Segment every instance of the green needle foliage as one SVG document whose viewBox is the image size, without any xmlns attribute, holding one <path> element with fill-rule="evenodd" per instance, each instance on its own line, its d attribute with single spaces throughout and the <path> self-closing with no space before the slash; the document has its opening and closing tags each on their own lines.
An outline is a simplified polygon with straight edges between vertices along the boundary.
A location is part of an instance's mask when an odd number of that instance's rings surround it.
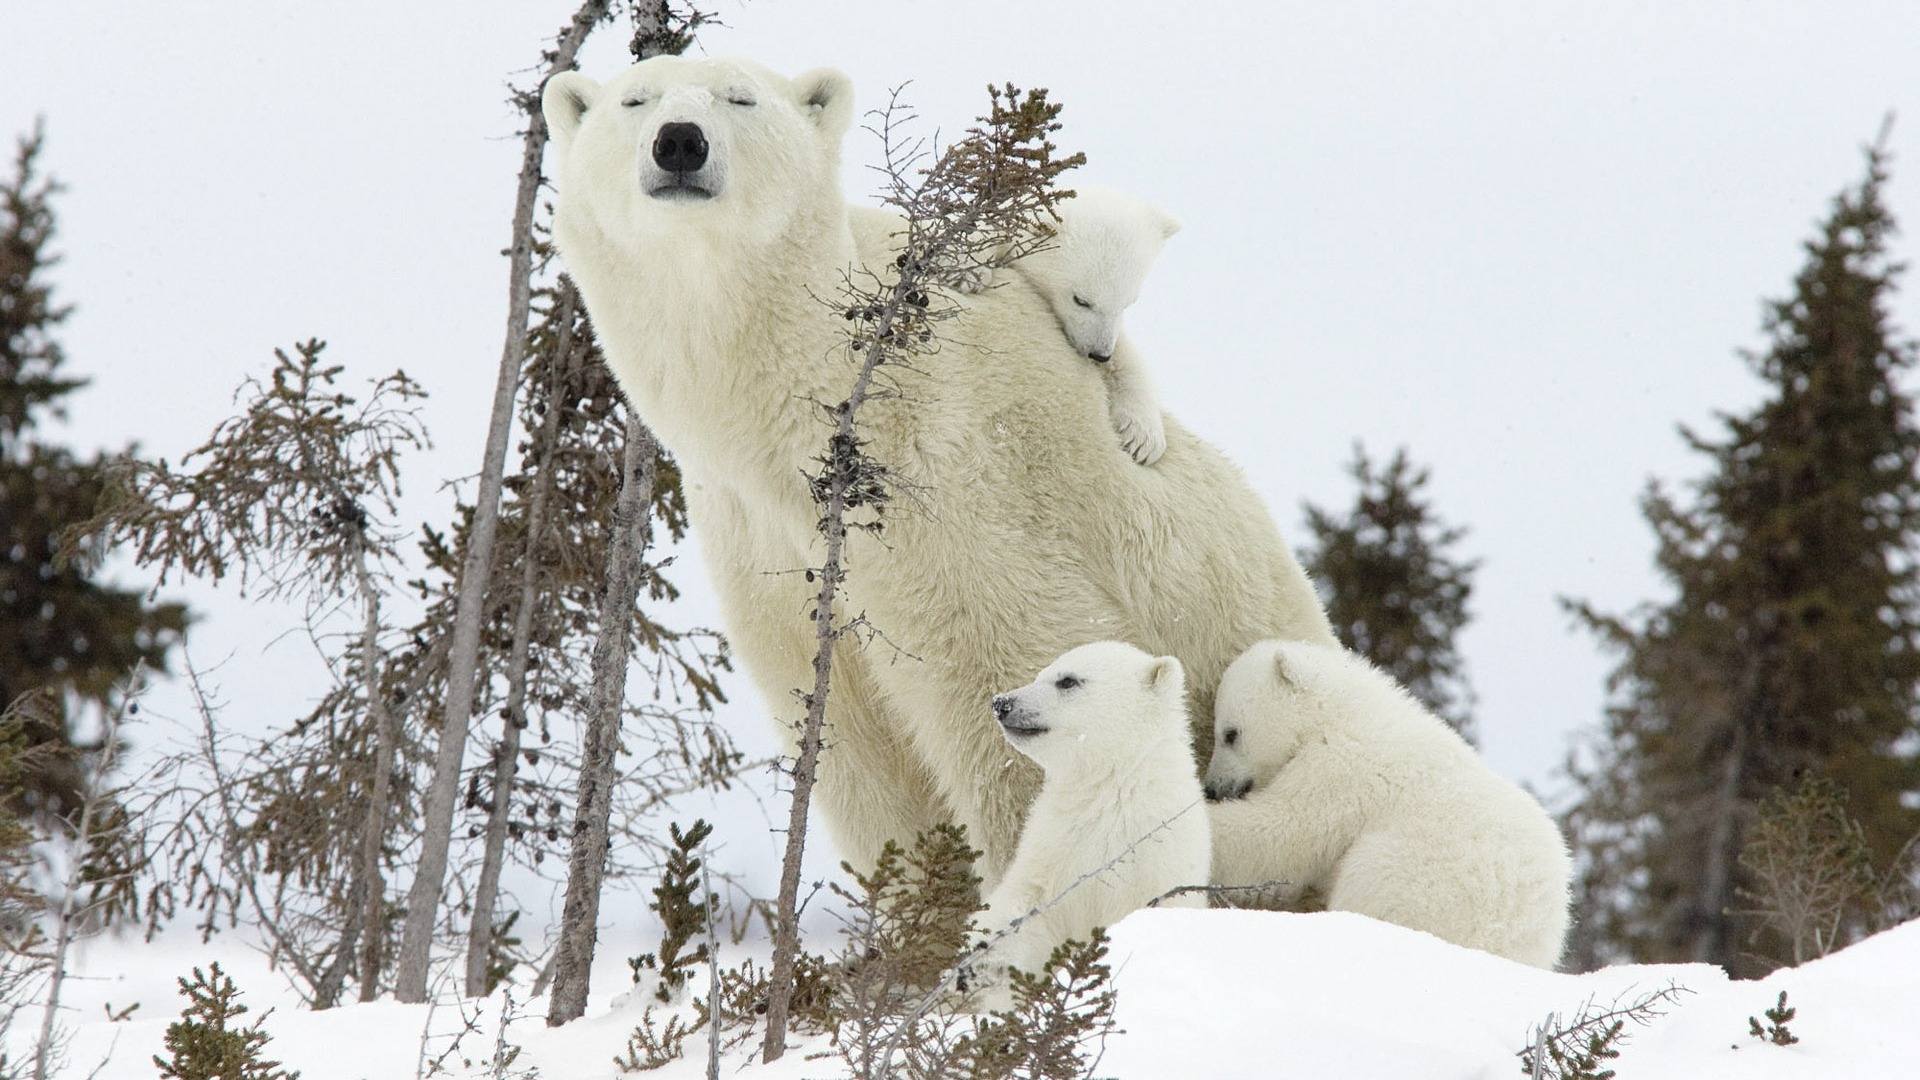
<svg viewBox="0 0 1920 1080">
<path fill-rule="evenodd" d="M 299 1073 L 282 1070 L 278 1061 L 262 1060 L 261 1051 L 272 1038 L 261 1029 L 267 1013 L 245 1028 L 237 1025 L 237 1019 L 249 1009 L 238 1001 L 239 991 L 215 962 L 205 974 L 196 966 L 192 980 L 177 979 L 181 994 L 189 999 L 180 1019 L 169 1026 L 164 1039 L 168 1057 L 154 1056 L 160 1077 L 175 1080 L 297 1080 Z"/>
<path fill-rule="evenodd" d="M 47 691 L 40 705 L 21 714 L 17 733 L 30 747 L 46 749 L 21 759 L 19 775 L 0 795 L 0 814 L 32 821 L 37 829 L 63 829 L 82 801 L 87 756 L 101 749 L 74 741 L 72 706 L 108 711 L 117 703 L 117 690 L 138 666 L 162 672 L 189 619 L 180 604 L 145 605 L 140 594 L 108 587 L 94 578 L 103 546 L 86 542 L 62 553 L 59 540 L 66 529 L 90 516 L 108 484 L 109 459 L 99 454 L 87 460 L 37 437 L 44 422 L 65 416 L 65 398 L 86 383 L 64 374 L 65 355 L 52 333 L 71 310 L 54 302 L 46 273 L 57 261 L 48 249 L 56 230 L 52 201 L 60 186 L 37 173 L 43 135 L 37 130 L 19 141 L 12 178 L 0 182 L 0 710 L 33 691 Z"/>
<path fill-rule="evenodd" d="M 964 1043 L 960 1058 L 968 1063 L 967 1080 L 1078 1080 L 1086 1075 L 1111 1029 L 1116 994 L 1111 986 L 1106 934 L 1097 928 L 1089 941 L 1067 941 L 1053 951 L 1042 974 L 1012 971 L 1013 1008 L 990 1015 Z"/>
<path fill-rule="evenodd" d="M 640 982 L 643 971 L 654 970 L 660 975 L 653 995 L 662 1003 L 671 1003 L 696 969 L 709 961 L 709 950 L 705 940 L 688 951 L 688 944 L 707 933 L 718 900 L 713 897 L 699 898 L 703 860 L 695 854 L 712 832 L 712 825 L 698 818 L 683 834 L 676 822 L 669 825 L 672 844 L 659 882 L 653 890 L 654 901 L 648 906 L 660 916 L 664 928 L 659 951 L 629 960 L 635 982 Z"/>
<path fill-rule="evenodd" d="M 1628 1040 L 1627 1022 L 1644 1027 L 1664 1014 L 1664 1007 L 1688 991 L 1676 984 L 1645 994 L 1625 1006 L 1618 1002 L 1602 1009 L 1590 1001 L 1569 1021 L 1562 1025 L 1557 1016 L 1550 1015 L 1545 1023 L 1533 1032 L 1528 1047 L 1518 1053 L 1521 1072 L 1535 1080 L 1611 1080 L 1616 1074 L 1603 1064 L 1620 1056 L 1619 1047 Z"/>
<path fill-rule="evenodd" d="M 1308 503 L 1304 508 L 1311 542 L 1300 551 L 1301 562 L 1319 590 L 1335 632 L 1343 644 L 1379 666 L 1462 735 L 1472 738 L 1471 710 L 1474 698 L 1455 639 L 1470 619 L 1468 605 L 1479 560 L 1461 560 L 1452 551 L 1467 530 L 1446 525 L 1436 516 L 1425 490 L 1430 471 L 1412 463 L 1403 447 L 1382 467 L 1370 460 L 1363 446 L 1356 444 L 1348 471 L 1360 488 L 1353 507 L 1343 519 Z"/>
<path fill-rule="evenodd" d="M 1880 928 L 1870 923 L 1878 916 L 1878 879 L 1863 828 L 1848 812 L 1844 793 L 1828 779 L 1809 777 L 1793 792 L 1780 792 L 1760 805 L 1739 858 L 1754 884 L 1740 893 L 1758 919 L 1756 935 L 1787 944 L 1788 951 L 1775 959 L 1793 965 L 1825 955 L 1845 942 Z"/>
<path fill-rule="evenodd" d="M 1763 1012 L 1768 1022 L 1763 1026 L 1757 1018 L 1749 1017 L 1750 1035 L 1777 1046 L 1793 1045 L 1801 1040 L 1788 1029 L 1788 1023 L 1796 1017 L 1797 1009 L 1787 1005 L 1787 992 L 1783 990 L 1779 995 L 1776 1005 Z"/>
<path fill-rule="evenodd" d="M 1755 889 L 1753 871 L 1737 861 L 1761 802 L 1805 775 L 1827 776 L 1847 789 L 1876 867 L 1886 867 L 1920 827 L 1920 811 L 1904 797 L 1920 788 L 1920 763 L 1911 741 L 1920 711 L 1920 564 L 1914 557 L 1920 522 L 1920 436 L 1907 386 L 1917 347 L 1892 327 L 1886 308 L 1901 267 L 1887 253 L 1895 224 L 1883 200 L 1888 157 L 1879 145 L 1868 150 L 1866 177 L 1835 200 L 1786 299 L 1766 305 L 1767 349 L 1746 357 L 1767 391 L 1751 413 L 1720 416 L 1717 436 L 1684 434 L 1714 466 L 1685 502 L 1655 483 L 1641 506 L 1657 536 L 1657 566 L 1673 590 L 1671 599 L 1618 617 L 1575 603 L 1570 608 L 1620 658 L 1603 732 L 1569 770 L 1581 792 L 1566 821 L 1581 857 L 1575 959 L 1588 964 L 1616 959 L 1714 961 L 1745 977 L 1766 969 L 1746 951 L 1755 916 L 1733 909 L 1740 891 Z M 1758 955 L 1785 956 L 1790 948 L 1762 937 Z"/>
</svg>

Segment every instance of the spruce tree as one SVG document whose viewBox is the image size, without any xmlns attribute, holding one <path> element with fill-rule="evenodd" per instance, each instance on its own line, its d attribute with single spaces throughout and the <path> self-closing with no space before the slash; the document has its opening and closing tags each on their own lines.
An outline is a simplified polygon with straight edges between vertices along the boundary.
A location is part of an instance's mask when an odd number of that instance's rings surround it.
<svg viewBox="0 0 1920 1080">
<path fill-rule="evenodd" d="M 1920 663 L 1914 541 L 1920 522 L 1920 438 L 1902 377 L 1915 360 L 1915 345 L 1892 328 L 1885 308 L 1900 269 L 1885 250 L 1895 225 L 1882 200 L 1888 161 L 1882 144 L 1869 150 L 1865 179 L 1836 198 L 1787 299 L 1765 306 L 1766 350 L 1745 357 L 1766 385 L 1767 396 L 1750 414 L 1721 416 L 1716 437 L 1683 434 L 1714 466 L 1685 505 L 1654 484 L 1642 506 L 1657 535 L 1657 564 L 1674 598 L 1620 618 L 1574 604 L 1575 613 L 1622 657 L 1610 681 L 1615 694 L 1597 752 L 1571 770 L 1581 794 L 1567 821 L 1583 854 L 1581 959 L 1706 960 L 1746 975 L 1787 950 L 1754 937 L 1751 916 L 1730 909 L 1753 882 L 1738 858 L 1759 803 L 1807 775 L 1825 776 L 1848 789 L 1876 865 L 1885 866 L 1920 825 L 1909 799 L 1920 785 L 1912 743 Z"/>
<path fill-rule="evenodd" d="M 75 744 L 74 707 L 108 708 L 134 667 L 161 669 L 186 624 L 186 610 L 178 604 L 146 605 L 139 593 L 114 589 L 95 580 L 97 548 L 83 543 L 75 559 L 56 558 L 63 530 L 91 515 L 106 483 L 106 459 L 98 454 L 87 460 L 40 438 L 48 421 L 64 418 L 64 400 L 86 382 L 63 373 L 65 357 L 52 332 L 72 309 L 55 303 L 45 274 L 55 261 L 48 248 L 56 227 L 51 201 L 60 188 L 36 170 L 44 136 L 39 129 L 19 141 L 12 178 L 0 183 L 0 709 L 29 691 L 48 690 L 51 706 L 23 714 L 21 736 L 46 752 L 30 755 L 18 783 L 6 792 L 9 812 L 45 822 L 67 817 L 79 805 L 84 768 L 79 755 L 98 748 Z"/>
<path fill-rule="evenodd" d="M 1374 662 L 1463 735 L 1472 738 L 1471 713 L 1473 697 L 1454 638 L 1470 619 L 1468 604 L 1478 560 L 1461 560 L 1451 551 L 1467 530 L 1446 525 L 1435 515 L 1425 491 L 1430 471 L 1411 463 L 1404 446 L 1380 469 L 1357 443 L 1348 471 L 1360 487 L 1354 505 L 1343 519 L 1308 503 L 1304 507 L 1311 542 L 1300 551 L 1301 562 L 1319 590 L 1335 632 L 1344 645 Z"/>
<path fill-rule="evenodd" d="M 215 962 L 207 973 L 195 967 L 192 980 L 177 978 L 181 994 L 189 999 L 180 1019 L 169 1026 L 164 1036 L 168 1057 L 152 1057 L 162 1080 L 296 1080 L 300 1074 L 279 1069 L 280 1061 L 263 1060 L 260 1053 L 272 1037 L 261 1030 L 265 1015 L 247 1027 L 238 1027 L 237 1018 L 250 1010 L 238 1002 L 239 990 Z"/>
</svg>

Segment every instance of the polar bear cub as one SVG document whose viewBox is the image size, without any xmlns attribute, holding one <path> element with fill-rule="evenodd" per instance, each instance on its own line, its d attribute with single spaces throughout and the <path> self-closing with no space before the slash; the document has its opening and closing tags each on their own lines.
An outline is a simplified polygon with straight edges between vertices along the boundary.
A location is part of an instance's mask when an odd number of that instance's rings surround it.
<svg viewBox="0 0 1920 1080">
<path fill-rule="evenodd" d="M 1153 656 L 1124 642 L 1102 642 L 1077 647 L 1060 657 L 1027 686 L 993 698 L 993 711 L 1010 745 L 1044 769 L 1044 776 L 1005 877 L 988 898 L 981 922 L 989 943 L 984 965 L 1039 972 L 1057 945 L 1110 925 L 1174 887 L 1207 883 L 1210 839 L 1203 794 L 1194 761 L 1186 715 L 1184 670 L 1177 658 Z M 1176 896 L 1166 906 L 1205 906 L 1200 900 Z M 1021 925 L 996 941 L 992 937 L 1024 915 Z"/>
<path fill-rule="evenodd" d="M 1467 743 L 1371 663 L 1343 649 L 1267 640 L 1249 649 L 1224 672 L 1216 699 L 1214 752 L 1205 782 L 1213 833 L 1213 880 L 1216 885 L 1248 886 L 1273 881 L 1288 883 L 1281 900 L 1309 887 L 1323 894 L 1328 909 L 1356 912 L 1525 963 L 1551 968 L 1560 957 L 1567 929 L 1571 866 L 1565 842 L 1553 820 L 1530 795 L 1486 767 Z"/>
<path fill-rule="evenodd" d="M 1177 220 L 1141 200 L 1105 188 L 1081 187 L 1056 206 L 1055 236 L 1046 247 L 1010 263 L 1005 271 L 1024 276 L 1050 305 L 1073 349 L 1104 367 L 1109 385 L 1109 415 L 1124 447 L 1141 465 L 1151 465 L 1163 455 L 1167 443 L 1157 395 L 1139 354 L 1121 332 L 1123 312 L 1137 300 L 1147 272 L 1168 239 L 1181 229 Z M 994 279 L 991 270 L 962 286 L 978 291 Z"/>
</svg>

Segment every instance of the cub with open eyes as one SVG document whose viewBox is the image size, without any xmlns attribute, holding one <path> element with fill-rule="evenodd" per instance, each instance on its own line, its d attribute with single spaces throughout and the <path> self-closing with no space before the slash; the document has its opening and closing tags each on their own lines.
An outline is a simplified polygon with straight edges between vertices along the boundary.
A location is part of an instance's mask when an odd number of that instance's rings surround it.
<svg viewBox="0 0 1920 1080">
<path fill-rule="evenodd" d="M 1010 745 L 1045 770 L 1006 877 L 989 896 L 981 921 L 991 945 L 977 968 L 1009 967 L 1038 973 L 1055 947 L 1069 939 L 1086 940 L 1095 927 L 1107 927 L 1174 887 L 1206 884 L 1209 866 L 1209 829 L 1189 736 L 1183 668 L 1173 656 L 1155 657 L 1129 644 L 1101 641 L 1068 651 L 1025 687 L 995 697 L 992 708 Z M 996 943 L 990 937 L 1024 915 L 1027 921 Z M 1205 906 L 1201 900 L 1178 896 L 1167 906 Z"/>
<path fill-rule="evenodd" d="M 1464 740 L 1366 659 L 1338 647 L 1271 641 L 1258 643 L 1227 668 L 1217 692 L 1215 746 L 1205 783 L 1213 835 L 1213 884 L 1240 887 L 1285 882 L 1262 900 L 1285 904 L 1307 887 L 1324 895 L 1327 909 L 1350 911 L 1429 933 L 1448 941 L 1545 968 L 1557 963 L 1567 930 L 1571 866 L 1565 842 L 1552 818 L 1530 795 L 1486 766 Z"/>
</svg>

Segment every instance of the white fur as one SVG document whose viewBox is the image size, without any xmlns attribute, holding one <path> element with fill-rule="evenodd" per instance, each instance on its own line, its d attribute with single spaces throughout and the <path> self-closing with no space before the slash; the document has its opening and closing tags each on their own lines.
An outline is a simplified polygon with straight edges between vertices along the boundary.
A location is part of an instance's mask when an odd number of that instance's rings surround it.
<svg viewBox="0 0 1920 1080">
<path fill-rule="evenodd" d="M 1024 915 L 1021 925 L 993 944 L 985 962 L 1038 972 L 1056 946 L 1070 939 L 1086 940 L 1094 927 L 1107 927 L 1176 886 L 1204 884 L 1208 879 L 1210 838 L 1203 797 L 1189 742 L 1183 673 L 1179 661 L 1116 642 L 1101 642 L 1074 648 L 1040 673 L 1033 683 L 995 698 L 995 711 L 1011 746 L 1040 766 L 1045 774 L 1005 879 L 989 896 L 980 923 L 990 937 Z M 1205 906 L 1185 895 L 1167 900 L 1167 906 Z"/>
<path fill-rule="evenodd" d="M 1123 312 L 1136 301 L 1150 267 L 1181 224 L 1151 204 L 1109 189 L 1075 185 L 1075 195 L 1058 203 L 1055 235 L 1048 245 L 1008 265 L 1008 271 L 1026 278 L 1051 307 L 1073 349 L 1104 367 L 1108 380 L 1110 417 L 1125 449 L 1142 465 L 1153 465 L 1165 451 L 1166 441 L 1157 395 L 1139 353 L 1122 333 Z M 977 289 L 991 283 L 994 277 L 989 271 L 968 284 Z"/>
<path fill-rule="evenodd" d="M 1010 860 L 1039 772 L 1009 756 L 987 709 L 990 687 L 1014 684 L 1072 645 L 1120 636 L 1181 659 L 1190 676 L 1193 716 L 1210 717 L 1212 687 L 1232 656 L 1262 637 L 1332 639 L 1317 597 L 1257 497 L 1220 453 L 1168 420 L 1166 454 L 1156 469 L 1140 469 L 1114 442 L 1098 372 L 1066 346 L 1054 317 L 1030 285 L 1017 280 L 965 300 L 936 356 L 894 372 L 901 394 L 866 405 L 859 421 L 870 452 L 906 480 L 879 536 L 858 530 L 848 543 L 844 612 L 864 615 L 885 637 L 863 647 L 850 637 L 837 652 L 816 800 L 843 856 L 866 867 L 889 838 L 905 843 L 941 820 L 958 820 L 985 854 L 981 871 L 990 887 Z M 805 616 L 816 588 L 796 570 L 820 563 L 819 514 L 806 484 L 829 435 L 822 404 L 842 401 L 854 381 L 841 318 L 824 305 L 860 267 L 891 268 L 898 219 L 880 210 L 850 210 L 839 190 L 839 146 L 855 112 L 846 76 L 823 70 L 788 79 L 744 60 L 658 56 L 599 83 L 577 73 L 554 77 L 543 98 L 557 153 L 555 237 L 620 386 L 680 465 L 694 532 L 719 594 L 730 644 L 786 734 L 797 688 L 811 686 L 814 628 Z M 667 122 L 696 123 L 706 131 L 712 197 L 654 198 L 650 147 Z"/>
<path fill-rule="evenodd" d="M 1210 805 L 1214 844 L 1213 882 L 1237 887 L 1284 880 L 1283 900 L 1308 887 L 1321 892 L 1329 909 L 1356 912 L 1529 964 L 1551 968 L 1559 959 L 1568 925 L 1570 865 L 1566 844 L 1554 822 L 1531 796 L 1487 767 L 1464 740 L 1369 662 L 1341 648 L 1263 641 L 1233 663 L 1222 678 L 1216 702 L 1216 743 L 1205 785 L 1210 796 L 1229 796 Z"/>
</svg>

